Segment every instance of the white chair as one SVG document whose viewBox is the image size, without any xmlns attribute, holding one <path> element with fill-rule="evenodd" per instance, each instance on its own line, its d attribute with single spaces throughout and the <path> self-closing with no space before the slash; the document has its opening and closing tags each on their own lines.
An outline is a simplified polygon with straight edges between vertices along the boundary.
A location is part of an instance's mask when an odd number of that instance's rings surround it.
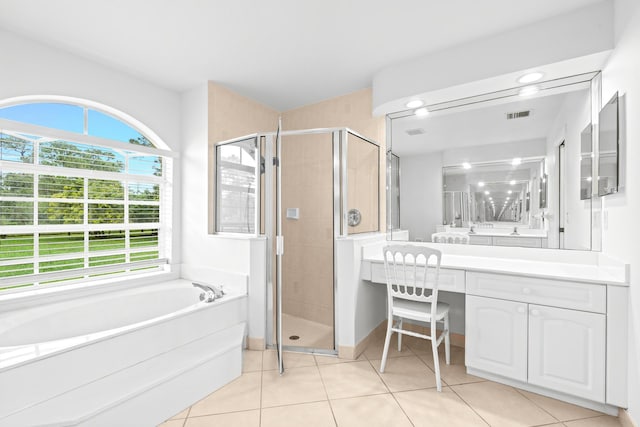
<svg viewBox="0 0 640 427">
<path fill-rule="evenodd" d="M 441 258 L 441 251 L 432 248 L 407 245 L 391 245 L 383 248 L 384 261 L 387 284 L 388 306 L 388 318 L 387 329 L 380 371 L 384 373 L 392 332 L 398 333 L 398 351 L 401 351 L 401 338 L 403 334 L 425 339 L 431 340 L 433 355 L 437 388 L 438 392 L 442 389 L 438 353 L 438 347 L 444 339 L 445 345 L 445 355 L 446 363 L 450 365 L 449 309 L 449 305 L 438 301 L 438 281 Z M 404 319 L 430 323 L 430 335 L 426 335 L 416 332 L 402 329 Z M 444 329 L 440 336 L 436 335 L 436 322 L 444 322 Z M 435 265 L 428 265 L 431 257 L 435 258 Z M 394 325 L 394 316 L 399 321 Z"/>
<path fill-rule="evenodd" d="M 438 232 L 432 234 L 431 238 L 434 243 L 464 244 L 470 244 L 470 238 L 468 234 L 455 232 Z"/>
<path fill-rule="evenodd" d="M 481 228 L 494 228 L 494 224 L 492 223 L 478 223 L 477 222 L 476 227 Z"/>
</svg>

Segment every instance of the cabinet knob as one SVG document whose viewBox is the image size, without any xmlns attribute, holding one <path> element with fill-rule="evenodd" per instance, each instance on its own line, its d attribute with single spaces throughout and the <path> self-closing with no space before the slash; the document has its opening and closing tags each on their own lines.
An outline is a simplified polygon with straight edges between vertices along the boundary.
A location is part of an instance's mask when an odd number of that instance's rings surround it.
<svg viewBox="0 0 640 427">
<path fill-rule="evenodd" d="M 525 308 L 523 306 L 519 306 L 517 309 L 517 312 L 523 314 L 521 313 L 525 313 Z"/>
<path fill-rule="evenodd" d="M 529 288 L 523 288 L 523 290 L 522 290 L 524 294 L 528 295 L 531 294 L 531 289 Z"/>
<path fill-rule="evenodd" d="M 536 316 L 538 316 L 540 314 L 539 310 L 536 309 L 532 309 L 531 311 L 531 315 Z"/>
</svg>

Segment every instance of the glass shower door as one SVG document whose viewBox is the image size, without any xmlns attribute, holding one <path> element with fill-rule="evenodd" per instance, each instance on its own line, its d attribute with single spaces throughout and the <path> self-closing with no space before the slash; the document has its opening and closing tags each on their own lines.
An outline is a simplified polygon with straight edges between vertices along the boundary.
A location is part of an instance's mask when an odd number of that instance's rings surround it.
<svg viewBox="0 0 640 427">
<path fill-rule="evenodd" d="M 277 225 L 276 252 L 277 290 L 276 303 L 278 314 L 276 321 L 276 340 L 282 349 L 321 353 L 335 353 L 334 263 L 334 172 L 334 137 L 331 132 L 321 133 L 288 134 L 281 137 L 277 149 Z"/>
</svg>

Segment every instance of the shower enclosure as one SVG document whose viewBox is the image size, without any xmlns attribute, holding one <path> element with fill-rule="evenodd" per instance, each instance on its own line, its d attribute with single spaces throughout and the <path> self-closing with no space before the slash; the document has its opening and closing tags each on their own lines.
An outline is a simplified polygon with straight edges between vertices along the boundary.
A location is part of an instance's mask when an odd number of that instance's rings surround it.
<svg viewBox="0 0 640 427">
<path fill-rule="evenodd" d="M 238 194 L 229 205 L 235 214 L 228 222 L 253 230 L 249 223 L 256 224 L 256 234 L 265 235 L 269 241 L 267 257 L 267 345 L 278 349 L 279 356 L 283 349 L 337 355 L 337 326 L 340 322 L 336 308 L 340 290 L 336 288 L 335 255 L 336 240 L 357 233 L 376 232 L 380 230 L 380 152 L 378 144 L 346 128 L 334 128 L 256 134 L 216 144 L 216 153 L 229 145 L 245 147 L 246 158 L 242 168 L 253 179 L 236 187 Z M 217 171 L 218 181 L 223 180 L 223 176 Z M 279 357 L 280 369 L 283 370 L 282 357 Z"/>
</svg>

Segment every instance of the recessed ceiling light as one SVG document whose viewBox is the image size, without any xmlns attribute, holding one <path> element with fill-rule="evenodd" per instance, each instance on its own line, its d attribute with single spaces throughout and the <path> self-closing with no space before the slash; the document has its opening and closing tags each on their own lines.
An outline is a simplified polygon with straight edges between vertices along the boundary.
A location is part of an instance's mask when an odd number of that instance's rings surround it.
<svg viewBox="0 0 640 427">
<path fill-rule="evenodd" d="M 544 75 L 542 72 L 532 72 L 522 76 L 517 79 L 517 82 L 525 84 L 535 82 L 541 79 Z"/>
<path fill-rule="evenodd" d="M 510 197 L 506 197 L 507 202 L 509 199 L 510 201 Z M 506 202 L 505 201 L 505 203 L 506 203 Z"/>
<path fill-rule="evenodd" d="M 424 108 L 419 108 L 414 111 L 414 114 L 417 116 L 425 116 L 429 114 L 429 113 L 428 109 L 423 107 Z"/>
<path fill-rule="evenodd" d="M 522 163 L 522 159 L 520 158 L 514 158 L 511 163 L 512 165 L 516 166 L 521 164 Z"/>
<path fill-rule="evenodd" d="M 508 190 L 508 194 L 512 194 L 512 190 Z"/>
<path fill-rule="evenodd" d="M 515 185 L 516 183 L 516 181 L 514 180 L 512 180 L 508 183 L 511 185 Z"/>
<path fill-rule="evenodd" d="M 471 168 L 471 164 L 467 162 L 463 162 L 465 163 L 462 163 L 462 167 L 465 169 L 469 169 Z"/>
<path fill-rule="evenodd" d="M 490 190 L 489 192 L 488 190 L 484 192 L 485 195 L 489 195 L 490 194 Z"/>
<path fill-rule="evenodd" d="M 530 85 L 532 86 L 526 86 L 520 89 L 518 93 L 521 97 L 531 96 L 536 94 L 540 91 L 539 87 L 535 85 Z"/>
<path fill-rule="evenodd" d="M 478 187 L 484 187 L 485 183 L 481 181 L 477 183 Z"/>
<path fill-rule="evenodd" d="M 417 99 L 416 100 L 412 100 L 406 103 L 406 107 L 411 109 L 421 107 L 424 105 L 424 101 Z"/>
</svg>

